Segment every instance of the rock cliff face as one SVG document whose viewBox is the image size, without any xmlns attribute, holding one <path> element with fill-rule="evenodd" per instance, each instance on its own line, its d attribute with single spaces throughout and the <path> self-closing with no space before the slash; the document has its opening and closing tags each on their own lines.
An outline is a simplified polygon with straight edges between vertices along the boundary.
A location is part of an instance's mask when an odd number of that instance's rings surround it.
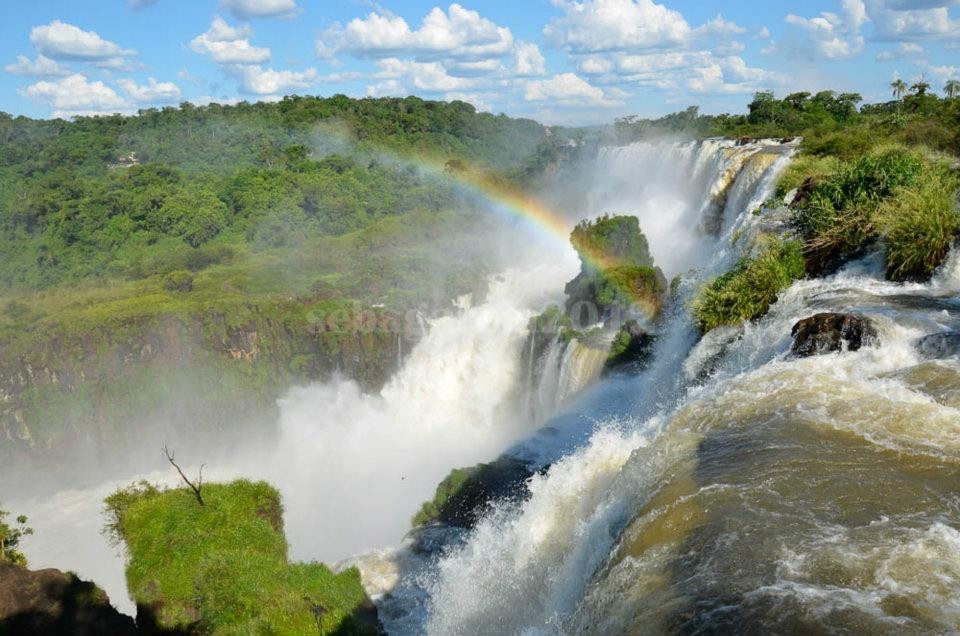
<svg viewBox="0 0 960 636">
<path fill-rule="evenodd" d="M 121 614 L 111 606 L 105 593 L 92 583 L 80 580 L 75 575 L 54 569 L 32 571 L 0 560 L 0 634 L 9 635 L 29 634 L 40 636 L 94 636 L 104 634 L 120 636 L 139 633 L 132 618 Z"/>
<path fill-rule="evenodd" d="M 370 389 L 378 389 L 398 366 L 400 350 L 408 351 L 415 344 L 407 334 L 376 328 L 353 329 L 350 324 L 332 324 L 295 299 L 270 306 L 243 305 L 232 315 L 138 317 L 105 321 L 89 328 L 81 324 L 59 324 L 0 343 L 0 482 L 10 483 L 34 466 L 110 463 L 147 444 L 155 455 L 157 440 L 170 435 L 198 443 L 275 424 L 275 401 L 290 385 L 325 379 L 339 373 Z"/>
</svg>

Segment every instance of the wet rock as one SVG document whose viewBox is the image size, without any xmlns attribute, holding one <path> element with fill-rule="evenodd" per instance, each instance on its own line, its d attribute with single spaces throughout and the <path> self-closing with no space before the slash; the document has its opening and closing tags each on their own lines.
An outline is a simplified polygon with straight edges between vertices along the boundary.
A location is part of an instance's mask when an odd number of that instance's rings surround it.
<svg viewBox="0 0 960 636">
<path fill-rule="evenodd" d="M 605 365 L 604 371 L 621 370 L 638 372 L 646 368 L 650 360 L 651 346 L 654 341 L 654 336 L 648 332 L 635 320 L 627 320 L 621 327 L 610 346 L 609 353 Z"/>
<path fill-rule="evenodd" d="M 0 634 L 67 635 L 91 635 L 108 634 L 120 636 L 139 633 L 132 618 L 122 614 L 110 605 L 107 595 L 92 583 L 81 580 L 71 573 L 67 573 L 54 569 L 32 571 L 0 560 Z"/>
<path fill-rule="evenodd" d="M 792 353 L 800 357 L 804 357 L 842 350 L 855 351 L 864 346 L 874 346 L 879 344 L 877 332 L 868 318 L 854 314 L 825 312 L 798 321 L 792 328 L 793 344 L 791 348 Z"/>
<path fill-rule="evenodd" d="M 960 355 L 960 331 L 948 331 L 931 334 L 923 337 L 918 340 L 915 346 L 918 351 L 924 358 L 931 359 L 941 359 Z"/>
<path fill-rule="evenodd" d="M 522 461 L 508 457 L 501 457 L 493 462 L 454 470 L 438 486 L 434 499 L 424 504 L 413 520 L 413 526 L 435 523 L 464 528 L 472 528 L 492 503 L 498 500 L 527 497 L 526 482 L 535 472 Z"/>
</svg>

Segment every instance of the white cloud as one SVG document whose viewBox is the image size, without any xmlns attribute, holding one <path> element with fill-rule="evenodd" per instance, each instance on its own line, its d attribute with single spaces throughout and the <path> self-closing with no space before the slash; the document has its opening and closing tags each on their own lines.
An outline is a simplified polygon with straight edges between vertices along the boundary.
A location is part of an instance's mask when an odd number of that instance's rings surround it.
<svg viewBox="0 0 960 636">
<path fill-rule="evenodd" d="M 381 59 L 377 64 L 380 70 L 377 74 L 377 78 L 403 80 L 419 91 L 430 92 L 440 92 L 461 91 L 476 87 L 480 80 L 473 78 L 459 77 L 450 74 L 444 65 L 438 62 L 419 62 L 394 58 Z"/>
<path fill-rule="evenodd" d="M 863 25 L 869 18 L 863 0 L 841 0 L 842 16 L 832 12 L 822 12 L 819 16 L 808 18 L 789 13 L 785 19 L 788 24 L 797 28 L 803 35 L 802 41 L 793 46 L 797 51 L 809 56 L 830 59 L 840 59 L 852 57 L 860 53 L 864 46 L 864 39 L 860 32 Z"/>
<path fill-rule="evenodd" d="M 219 16 L 215 16 L 208 30 L 192 39 L 189 46 L 194 52 L 210 56 L 212 60 L 220 64 L 258 64 L 266 62 L 272 58 L 270 48 L 253 46 L 248 39 L 252 32 L 249 27 L 233 27 Z"/>
<path fill-rule="evenodd" d="M 727 20 L 719 14 L 700 27 L 694 29 L 694 34 L 702 36 L 709 36 L 713 35 L 720 36 L 727 36 L 738 35 L 746 33 L 747 29 L 739 25 L 732 21 Z"/>
<path fill-rule="evenodd" d="M 898 45 L 896 49 L 892 50 L 883 51 L 876 56 L 876 61 L 887 61 L 903 59 L 918 59 L 923 57 L 925 52 L 923 47 L 917 44 L 908 42 L 903 42 Z"/>
<path fill-rule="evenodd" d="M 180 88 L 175 84 L 171 82 L 158 82 L 154 77 L 149 77 L 146 85 L 139 85 L 134 81 L 130 79 L 121 79 L 116 82 L 132 100 L 141 103 L 169 103 L 178 101 L 182 95 Z"/>
<path fill-rule="evenodd" d="M 525 93 L 525 100 L 530 102 L 547 101 L 566 106 L 595 106 L 608 107 L 620 105 L 619 101 L 608 98 L 602 89 L 594 86 L 573 73 L 563 73 L 544 80 L 531 81 L 527 85 Z"/>
<path fill-rule="evenodd" d="M 128 4 L 134 9 L 138 9 L 155 4 L 159 0 L 128 0 Z"/>
<path fill-rule="evenodd" d="M 532 76 L 543 75 L 546 73 L 545 66 L 545 59 L 537 45 L 532 43 L 522 42 L 517 42 L 512 51 L 514 66 L 514 71 L 517 76 Z"/>
<path fill-rule="evenodd" d="M 898 41 L 916 39 L 960 39 L 960 21 L 951 19 L 948 5 L 956 3 L 933 0 L 899 0 L 869 0 L 868 11 L 875 26 L 874 35 L 877 40 Z"/>
<path fill-rule="evenodd" d="M 598 75 L 611 72 L 614 68 L 614 64 L 609 58 L 598 56 L 589 56 L 581 60 L 578 65 L 579 71 L 585 74 L 592 75 Z"/>
<path fill-rule="evenodd" d="M 55 20 L 48 24 L 35 27 L 30 31 L 30 40 L 36 50 L 47 57 L 55 59 L 84 61 L 111 68 L 121 68 L 127 65 L 125 58 L 136 55 L 136 51 L 122 48 L 118 45 L 103 38 L 93 31 L 85 31 L 74 25 Z"/>
<path fill-rule="evenodd" d="M 768 40 L 772 38 L 772 35 L 768 27 L 764 26 L 757 31 L 754 37 L 755 40 Z"/>
<path fill-rule="evenodd" d="M 651 0 L 589 0 L 582 2 L 558 0 L 558 4 L 564 9 L 564 15 L 549 22 L 542 33 L 549 43 L 572 51 L 583 52 L 669 47 L 685 43 L 691 37 L 691 30 L 683 15 Z"/>
<path fill-rule="evenodd" d="M 366 92 L 369 97 L 396 97 L 409 95 L 409 91 L 397 80 L 391 79 L 367 86 Z"/>
<path fill-rule="evenodd" d="M 297 10 L 297 6 L 295 0 L 221 0 L 220 4 L 231 11 L 234 15 L 240 18 L 263 17 L 288 16 L 293 15 Z"/>
<path fill-rule="evenodd" d="M 513 37 L 509 29 L 497 25 L 476 12 L 454 3 L 445 12 L 437 6 L 425 16 L 420 27 L 414 31 L 402 17 L 374 12 L 363 18 L 352 19 L 346 26 L 330 29 L 317 42 L 317 53 L 322 56 L 329 56 L 337 52 L 347 52 L 357 56 L 377 58 L 404 56 L 415 56 L 422 60 L 449 57 L 478 59 L 506 54 L 512 49 Z"/>
<path fill-rule="evenodd" d="M 258 65 L 236 67 L 236 73 L 240 78 L 241 88 L 244 92 L 263 96 L 272 95 L 278 95 L 310 87 L 316 83 L 317 73 L 315 69 L 309 69 L 300 72 L 285 70 L 275 70 L 271 68 L 264 69 Z"/>
<path fill-rule="evenodd" d="M 53 109 L 55 118 L 82 114 L 99 114 L 131 111 L 131 104 L 120 96 L 111 88 L 100 81 L 88 81 L 83 74 L 74 74 L 59 80 L 53 81 L 40 81 L 21 90 L 22 95 L 47 103 Z"/>
<path fill-rule="evenodd" d="M 782 74 L 748 66 L 742 58 L 735 56 L 729 56 L 724 58 L 710 59 L 704 64 L 694 69 L 694 76 L 686 81 L 686 87 L 691 91 L 697 93 L 720 94 L 729 94 L 752 93 L 760 90 L 782 85 L 786 83 L 789 79 Z"/>
<path fill-rule="evenodd" d="M 19 54 L 15 63 L 8 64 L 4 68 L 5 71 L 13 74 L 40 77 L 45 77 L 62 76 L 70 74 L 70 70 L 42 54 L 38 54 L 35 60 L 31 60 L 27 57 Z"/>
</svg>

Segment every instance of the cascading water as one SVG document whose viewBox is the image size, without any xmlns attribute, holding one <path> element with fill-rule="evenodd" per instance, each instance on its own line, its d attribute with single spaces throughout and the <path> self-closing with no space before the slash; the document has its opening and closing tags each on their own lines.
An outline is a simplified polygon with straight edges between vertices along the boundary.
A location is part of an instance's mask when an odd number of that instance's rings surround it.
<svg viewBox="0 0 960 636">
<path fill-rule="evenodd" d="M 529 480 L 529 499 L 499 504 L 466 536 L 458 536 L 430 563 L 404 564 L 416 575 L 400 582 L 383 604 L 388 626 L 396 633 L 464 634 L 649 633 L 791 633 L 940 633 L 957 631 L 960 619 L 960 365 L 956 358 L 925 360 L 913 345 L 919 336 L 960 327 L 960 253 L 955 252 L 929 284 L 897 284 L 884 281 L 878 255 L 870 255 L 826 279 L 799 281 L 786 290 L 763 319 L 740 327 L 715 330 L 698 342 L 684 311 L 676 311 L 657 344 L 654 368 L 637 378 L 613 378 L 597 385 L 550 425 L 550 433 L 532 438 L 511 452 L 552 466 Z M 675 255 L 674 263 L 704 267 L 706 273 L 728 267 L 735 252 L 730 246 L 764 222 L 751 211 L 770 195 L 772 178 L 788 159 L 756 151 L 734 176 L 714 180 L 729 181 L 708 262 L 688 252 Z M 790 357 L 791 327 L 798 320 L 821 311 L 857 311 L 871 318 L 879 331 L 880 346 L 802 359 Z M 674 149 L 689 161 L 692 175 L 721 164 L 703 146 Z M 638 157 L 653 147 L 610 150 L 607 155 Z M 694 187 L 713 199 L 718 191 L 704 177 Z M 693 249 L 702 238 L 672 239 Z M 552 441 L 567 428 L 568 445 Z M 707 201 L 693 209 L 712 210 Z M 583 431 L 592 413 L 592 430 Z"/>
</svg>

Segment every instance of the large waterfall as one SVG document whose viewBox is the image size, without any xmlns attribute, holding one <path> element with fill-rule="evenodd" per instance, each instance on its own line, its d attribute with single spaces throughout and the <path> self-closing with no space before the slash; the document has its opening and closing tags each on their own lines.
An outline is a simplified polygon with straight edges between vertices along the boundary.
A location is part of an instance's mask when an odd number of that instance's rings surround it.
<svg viewBox="0 0 960 636">
<path fill-rule="evenodd" d="M 897 284 L 884 281 L 881 255 L 872 253 L 825 279 L 799 281 L 786 290 L 763 319 L 737 327 L 715 330 L 699 341 L 680 299 L 656 345 L 654 366 L 639 376 L 604 379 L 571 403 L 538 434 L 516 445 L 509 454 L 548 468 L 531 476 L 527 500 L 501 502 L 469 532 L 448 530 L 441 547 L 422 557 L 423 540 L 412 538 L 398 548 L 359 561 L 365 571 L 391 575 L 369 578 L 368 587 L 378 596 L 387 628 L 394 633 L 462 634 L 687 633 L 792 632 L 928 633 L 954 631 L 960 616 L 960 414 L 960 364 L 956 359 L 930 360 L 920 356 L 914 342 L 923 335 L 960 327 L 960 255 L 955 252 L 930 284 Z M 751 212 L 770 196 L 772 179 L 789 158 L 789 147 L 705 142 L 701 144 L 640 144 L 603 151 L 598 160 L 609 181 L 599 180 L 594 197 L 605 210 L 638 213 L 656 259 L 674 272 L 699 267 L 695 280 L 729 267 L 739 235 L 752 232 L 761 221 Z M 820 311 L 858 311 L 873 319 L 881 345 L 850 352 L 799 359 L 789 356 L 792 324 Z M 665 165 L 658 170 L 646 157 L 659 154 Z"/>
<path fill-rule="evenodd" d="M 934 356 L 916 345 L 924 335 L 960 330 L 960 249 L 953 252 L 928 284 L 886 282 L 883 253 L 872 251 L 826 278 L 799 280 L 783 291 L 762 319 L 700 335 L 690 316 L 690 299 L 704 281 L 729 269 L 760 232 L 786 230 L 784 212 L 772 198 L 775 182 L 797 147 L 781 139 L 744 143 L 715 139 L 696 142 L 650 141 L 600 149 L 582 172 L 585 206 L 566 215 L 570 225 L 605 213 L 637 216 L 656 263 L 675 283 L 661 317 L 649 325 L 654 337 L 643 368 L 604 374 L 611 334 L 597 329 L 589 337 L 531 336 L 531 319 L 563 299 L 564 283 L 577 274 L 577 256 L 566 244 L 531 241 L 509 268 L 490 277 L 486 293 L 458 299 L 444 316 L 423 320 L 420 341 L 398 353 L 398 371 L 381 391 L 371 395 L 347 378 L 290 389 L 281 401 L 275 443 L 258 445 L 207 471 L 209 479 L 266 478 L 282 491 L 291 558 L 357 566 L 390 634 L 455 634 L 818 633 L 955 633 L 960 625 L 960 367 L 956 351 Z M 29 516 L 38 533 L 23 545 L 33 566 L 71 569 L 103 586 L 120 609 L 131 612 L 121 558 L 100 531 L 103 496 L 136 478 L 173 483 L 168 473 L 155 473 L 4 505 Z M 411 530 L 411 517 L 451 469 L 500 459 L 527 472 L 524 496 L 495 500 L 469 529 L 435 524 Z M 862 313 L 877 331 L 878 343 L 853 351 L 802 358 L 790 354 L 793 324 L 824 311 Z"/>
</svg>

